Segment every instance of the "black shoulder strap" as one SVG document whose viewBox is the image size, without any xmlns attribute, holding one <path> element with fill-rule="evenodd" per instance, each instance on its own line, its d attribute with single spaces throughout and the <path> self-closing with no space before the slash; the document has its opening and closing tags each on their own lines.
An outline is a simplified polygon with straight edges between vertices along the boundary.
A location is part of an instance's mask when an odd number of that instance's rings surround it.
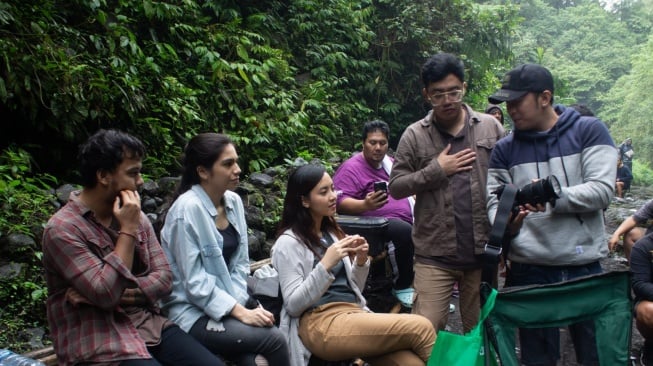
<svg viewBox="0 0 653 366">
<path fill-rule="evenodd" d="M 494 223 L 491 230 L 489 240 L 485 247 L 485 254 L 488 259 L 493 259 L 497 262 L 502 254 L 506 259 L 508 254 L 510 245 L 510 241 L 506 234 L 511 217 L 511 213 L 518 190 L 516 186 L 511 184 L 506 184 L 502 190 L 497 211 L 496 211 Z"/>
</svg>

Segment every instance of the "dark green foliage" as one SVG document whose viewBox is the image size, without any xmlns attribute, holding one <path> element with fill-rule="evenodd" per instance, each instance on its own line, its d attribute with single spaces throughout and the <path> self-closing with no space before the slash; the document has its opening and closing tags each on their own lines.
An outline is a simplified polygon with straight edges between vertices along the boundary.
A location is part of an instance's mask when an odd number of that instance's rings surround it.
<svg viewBox="0 0 653 366">
<path fill-rule="evenodd" d="M 627 73 L 631 66 L 629 56 L 635 49 L 636 38 L 625 22 L 619 21 L 618 16 L 606 11 L 597 1 L 561 1 L 532 0 L 521 3 L 520 14 L 525 20 L 520 26 L 514 49 L 517 63 L 531 62 L 543 64 L 551 70 L 556 80 L 556 102 L 568 105 L 578 102 L 588 105 L 596 113 L 604 106 L 598 96 L 609 89 L 619 77 Z"/>
<path fill-rule="evenodd" d="M 509 57 L 508 38 L 515 8 L 474 5 L 473 1 L 303 0 L 242 1 L 226 0 L 200 1 L 108 0 L 29 0 L 0 2 L 0 113 L 3 117 L 0 149 L 16 146 L 5 153 L 8 159 L 0 163 L 0 192 L 5 211 L 0 217 L 0 236 L 9 232 L 31 232 L 32 226 L 44 224 L 53 209 L 43 188 L 56 183 L 48 173 L 74 184 L 77 146 L 99 128 L 119 128 L 140 137 L 149 148 L 144 170 L 150 178 L 177 174 L 177 159 L 188 138 L 201 131 L 227 132 L 236 142 L 244 174 L 302 157 L 308 161 L 317 158 L 329 165 L 333 158 L 345 158 L 360 142 L 360 129 L 364 121 L 380 117 L 391 124 L 394 144 L 406 125 L 424 116 L 419 68 L 428 55 L 440 51 L 459 53 L 468 66 L 470 91 L 467 97 L 477 109 L 483 109 L 485 95 L 497 85 L 496 71 Z M 26 265 L 18 278 L 3 282 L 0 291 L 1 318 L 0 346 L 14 346 L 18 329 L 44 324 L 44 284 L 40 272 L 39 249 L 24 253 Z M 272 212 L 265 223 L 268 234 L 273 233 L 278 215 Z M 273 210 L 280 202 L 267 202 L 264 208 Z M 14 169 L 28 168 L 16 177 Z M 34 160 L 25 160 L 27 150 Z"/>
<path fill-rule="evenodd" d="M 0 261 L 0 265 L 11 266 L 18 274 L 0 278 L 0 348 L 9 348 L 19 351 L 26 351 L 24 343 L 26 339 L 19 339 L 22 329 L 46 326 L 45 303 L 47 291 L 42 274 L 41 257 L 41 247 L 24 247 L 11 254 L 12 264 L 5 262 L 10 254 L 2 247 L 4 260 Z M 49 185 L 56 184 L 55 178 L 45 175 L 32 175 L 30 156 L 25 151 L 17 149 L 9 149 L 2 152 L 0 159 L 0 236 L 11 234 L 25 234 L 33 237 L 41 232 L 40 228 L 54 211 L 52 194 L 48 193 Z M 35 238 L 35 243 L 40 242 L 40 238 Z"/>
<path fill-rule="evenodd" d="M 53 202 L 55 197 L 48 192 L 51 186 L 56 184 L 56 179 L 49 175 L 40 174 L 35 176 L 32 171 L 31 157 L 22 149 L 9 148 L 0 154 L 0 236 L 15 233 L 20 233 L 32 236 L 35 231 L 45 223 L 54 210 Z"/>
<path fill-rule="evenodd" d="M 441 2 L 313 0 L 272 1 L 263 3 L 251 1 L 174 2 L 121 0 L 69 1 L 31 0 L 0 4 L 0 112 L 7 116 L 0 148 L 13 141 L 27 147 L 39 163 L 40 169 L 71 179 L 77 145 L 98 128 L 120 128 L 141 137 L 149 147 L 148 174 L 155 176 L 176 173 L 176 159 L 188 138 L 200 131 L 218 131 L 230 134 L 237 143 L 245 171 L 256 171 L 304 151 L 328 159 L 340 150 L 351 150 L 358 139 L 358 131 L 363 121 L 380 117 L 393 124 L 396 138 L 405 125 L 423 116 L 418 70 L 427 55 L 441 50 L 463 54 L 470 69 L 471 94 L 486 90 L 493 81 L 492 59 L 507 57 L 511 7 L 484 8 L 469 1 Z M 476 47 L 476 42 L 485 42 L 488 47 Z"/>
</svg>

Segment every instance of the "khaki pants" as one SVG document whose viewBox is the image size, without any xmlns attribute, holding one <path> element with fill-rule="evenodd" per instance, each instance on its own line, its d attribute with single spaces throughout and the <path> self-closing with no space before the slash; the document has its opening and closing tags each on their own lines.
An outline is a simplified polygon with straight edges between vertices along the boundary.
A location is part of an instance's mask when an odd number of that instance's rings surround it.
<svg viewBox="0 0 653 366">
<path fill-rule="evenodd" d="M 299 334 L 305 346 L 318 357 L 327 361 L 336 361 L 354 358 L 362 358 L 373 366 L 381 365 L 424 366 L 430 355 L 436 337 L 433 327 L 426 318 L 411 314 L 398 314 L 376 313 L 367 312 L 355 304 L 338 302 L 320 306 L 310 312 L 305 313 L 300 319 Z"/>
<path fill-rule="evenodd" d="M 420 263 L 415 263 L 415 277 L 414 281 L 415 297 L 413 305 L 413 313 L 421 315 L 429 319 L 437 331 L 445 329 L 448 319 L 453 285 L 457 280 L 460 294 L 459 305 L 464 332 L 468 332 L 477 324 L 480 312 L 480 289 L 481 269 L 463 271 L 446 269 Z"/>
</svg>

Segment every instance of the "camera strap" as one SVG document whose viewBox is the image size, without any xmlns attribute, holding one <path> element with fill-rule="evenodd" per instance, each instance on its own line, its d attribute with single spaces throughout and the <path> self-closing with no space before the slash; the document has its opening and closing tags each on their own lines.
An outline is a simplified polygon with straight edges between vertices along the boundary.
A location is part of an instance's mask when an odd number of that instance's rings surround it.
<svg viewBox="0 0 653 366">
<path fill-rule="evenodd" d="M 495 217 L 494 223 L 491 230 L 489 240 L 485 247 L 485 256 L 498 262 L 501 255 L 503 255 L 506 259 L 510 248 L 510 240 L 507 234 L 507 230 L 511 217 L 511 213 L 518 189 L 515 185 L 510 184 L 506 184 L 503 188 L 499 202 L 498 208 Z"/>
</svg>

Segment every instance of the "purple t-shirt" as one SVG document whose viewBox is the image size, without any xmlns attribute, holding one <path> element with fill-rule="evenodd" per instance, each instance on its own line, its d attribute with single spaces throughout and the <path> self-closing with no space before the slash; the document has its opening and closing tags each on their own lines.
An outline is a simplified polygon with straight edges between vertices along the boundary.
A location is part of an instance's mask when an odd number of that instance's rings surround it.
<svg viewBox="0 0 653 366">
<path fill-rule="evenodd" d="M 351 198 L 363 200 L 369 192 L 373 191 L 374 182 L 379 181 L 389 181 L 389 174 L 381 167 L 377 169 L 369 165 L 365 159 L 362 153 L 359 152 L 342 164 L 334 174 L 333 179 L 335 188 L 342 192 L 338 196 L 338 206 L 344 198 Z M 388 203 L 382 207 L 362 213 L 361 216 L 369 216 L 401 219 L 411 224 L 413 223 L 412 215 L 409 200 L 405 198 L 397 200 L 388 194 Z"/>
</svg>

